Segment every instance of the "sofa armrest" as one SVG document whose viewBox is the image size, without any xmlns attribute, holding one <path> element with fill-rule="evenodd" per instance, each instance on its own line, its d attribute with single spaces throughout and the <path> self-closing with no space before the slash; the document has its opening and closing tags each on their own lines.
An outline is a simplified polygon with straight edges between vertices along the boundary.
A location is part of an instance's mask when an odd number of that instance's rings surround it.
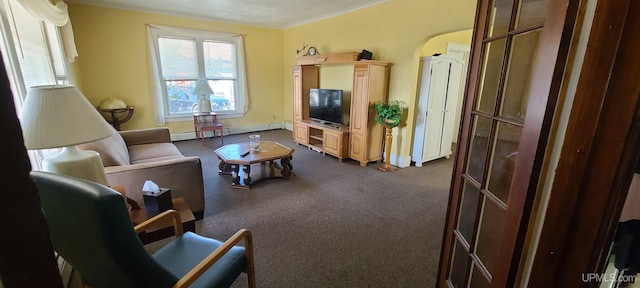
<svg viewBox="0 0 640 288">
<path fill-rule="evenodd" d="M 145 204 L 144 203 L 141 190 L 145 181 L 150 179 L 161 187 L 170 189 L 173 198 L 183 197 L 185 201 L 194 214 L 204 212 L 205 205 L 204 200 L 204 183 L 200 157 L 194 156 L 160 161 L 149 163 L 134 164 L 130 165 L 105 167 L 105 171 L 109 185 L 113 186 L 118 185 L 125 187 L 126 195 L 141 205 Z"/>
<path fill-rule="evenodd" d="M 171 143 L 171 140 L 169 128 L 165 127 L 156 127 L 158 128 L 153 128 L 134 130 L 122 131 L 118 131 L 123 138 L 127 146 L 131 146 L 135 145 L 157 143 Z"/>
</svg>

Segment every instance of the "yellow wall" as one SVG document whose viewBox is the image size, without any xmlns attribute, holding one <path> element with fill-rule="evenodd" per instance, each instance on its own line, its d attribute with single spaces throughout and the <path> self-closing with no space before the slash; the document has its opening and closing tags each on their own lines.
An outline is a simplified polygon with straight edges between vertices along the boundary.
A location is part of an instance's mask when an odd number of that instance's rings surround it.
<svg viewBox="0 0 640 288">
<path fill-rule="evenodd" d="M 279 29 L 262 28 L 242 25 L 114 9 L 70 3 L 69 10 L 73 26 L 79 56 L 74 64 L 76 84 L 92 103 L 97 106 L 105 97 L 118 97 L 136 109 L 132 119 L 123 125 L 123 130 L 155 127 L 154 116 L 146 23 L 159 24 L 221 32 L 244 34 L 246 64 L 250 105 L 248 111 L 243 118 L 222 119 L 223 124 L 227 127 L 258 125 L 272 122 L 272 115 L 276 115 L 276 121 L 282 121 L 284 116 L 283 65 L 283 31 Z M 193 131 L 193 121 L 166 123 L 172 132 Z"/>
<path fill-rule="evenodd" d="M 472 29 L 467 30 L 449 33 L 437 36 L 431 39 L 422 47 L 421 52 L 421 56 L 430 56 L 436 53 L 446 54 L 447 43 L 455 43 L 470 46 L 472 37 Z"/>
<path fill-rule="evenodd" d="M 292 88 L 290 67 L 295 64 L 296 50 L 301 48 L 304 43 L 317 47 L 320 54 L 326 54 L 366 50 L 373 52 L 374 60 L 378 60 L 392 62 L 389 95 L 390 99 L 404 101 L 410 106 L 405 125 L 394 129 L 392 155 L 403 158 L 405 165 L 409 157 L 414 125 L 413 126 L 414 113 L 413 104 L 416 98 L 420 52 L 426 41 L 440 34 L 473 28 L 476 1 L 470 0 L 393 0 L 338 16 L 290 28 L 284 31 L 284 56 L 285 70 L 284 74 L 285 108 L 285 119 L 292 122 Z"/>
<path fill-rule="evenodd" d="M 374 60 L 391 61 L 390 99 L 405 101 L 409 107 L 405 123 L 394 130 L 392 156 L 403 158 L 405 164 L 409 158 L 414 125 L 414 106 L 417 90 L 419 62 L 423 46 L 428 40 L 442 34 L 473 28 L 476 0 L 394 0 L 341 15 L 282 30 L 122 10 L 71 3 L 69 9 L 74 28 L 79 55 L 74 66 L 78 86 L 95 106 L 104 98 L 117 97 L 136 108 L 134 118 L 123 125 L 123 130 L 154 127 L 154 120 L 146 24 L 151 23 L 223 32 L 245 34 L 245 49 L 250 107 L 244 118 L 222 119 L 226 127 L 237 127 L 272 123 L 272 115 L 276 115 L 276 121 L 292 122 L 292 88 L 290 67 L 296 63 L 296 49 L 300 49 L 303 43 L 317 47 L 320 54 L 367 50 L 373 52 Z M 336 66 L 333 72 L 321 71 L 321 87 L 351 90 L 351 73 Z M 192 122 L 166 123 L 172 132 L 182 132 L 193 131 Z"/>
</svg>

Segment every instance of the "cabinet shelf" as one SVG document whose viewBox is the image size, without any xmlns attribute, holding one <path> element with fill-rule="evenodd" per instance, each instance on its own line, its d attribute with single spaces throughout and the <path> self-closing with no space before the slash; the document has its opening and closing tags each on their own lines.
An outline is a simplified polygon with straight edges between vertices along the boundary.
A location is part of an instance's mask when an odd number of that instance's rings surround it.
<svg viewBox="0 0 640 288">
<path fill-rule="evenodd" d="M 309 139 L 310 138 L 322 141 L 323 140 L 322 135 L 316 136 L 318 135 L 309 135 Z"/>
<path fill-rule="evenodd" d="M 316 144 L 314 144 L 310 145 L 310 149 L 312 147 L 318 148 L 317 149 L 322 151 L 322 144 L 320 143 Z"/>
<path fill-rule="evenodd" d="M 342 162 L 346 158 L 348 153 L 349 127 L 345 126 L 336 127 L 317 123 L 309 120 L 299 120 L 294 123 L 296 132 L 294 140 L 298 144 L 305 145 L 310 149 L 317 150 L 323 154 L 327 154 L 335 156 Z"/>
</svg>

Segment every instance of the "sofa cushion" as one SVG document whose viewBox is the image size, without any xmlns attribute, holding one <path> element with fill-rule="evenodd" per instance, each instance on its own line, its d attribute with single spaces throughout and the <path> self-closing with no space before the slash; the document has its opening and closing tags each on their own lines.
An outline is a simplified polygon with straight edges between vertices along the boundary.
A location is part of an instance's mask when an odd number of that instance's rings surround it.
<svg viewBox="0 0 640 288">
<path fill-rule="evenodd" d="M 146 163 L 172 159 L 180 158 L 184 157 L 174 144 L 170 143 L 153 143 L 151 144 L 145 144 L 129 146 L 129 155 L 131 164 Z"/>
<path fill-rule="evenodd" d="M 121 135 L 115 129 L 112 136 L 98 141 L 79 145 L 77 147 L 84 150 L 91 150 L 99 153 L 103 163 L 103 166 L 117 166 L 128 165 L 131 163 L 129 153 L 125 142 Z"/>
</svg>

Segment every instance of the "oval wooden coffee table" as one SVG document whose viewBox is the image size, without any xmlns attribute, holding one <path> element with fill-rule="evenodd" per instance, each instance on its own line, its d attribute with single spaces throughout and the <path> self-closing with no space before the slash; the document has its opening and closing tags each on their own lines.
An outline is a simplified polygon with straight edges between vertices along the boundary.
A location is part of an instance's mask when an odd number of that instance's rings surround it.
<svg viewBox="0 0 640 288">
<path fill-rule="evenodd" d="M 260 141 L 260 151 L 250 151 L 249 142 L 224 145 L 214 151 L 221 161 L 219 165 L 219 175 L 231 175 L 233 180 L 231 186 L 232 188 L 251 189 L 253 184 L 261 180 L 275 178 L 289 179 L 293 174 L 293 168 L 291 162 L 294 149 L 273 141 Z M 251 164 L 260 164 L 260 166 L 252 171 Z"/>
</svg>

